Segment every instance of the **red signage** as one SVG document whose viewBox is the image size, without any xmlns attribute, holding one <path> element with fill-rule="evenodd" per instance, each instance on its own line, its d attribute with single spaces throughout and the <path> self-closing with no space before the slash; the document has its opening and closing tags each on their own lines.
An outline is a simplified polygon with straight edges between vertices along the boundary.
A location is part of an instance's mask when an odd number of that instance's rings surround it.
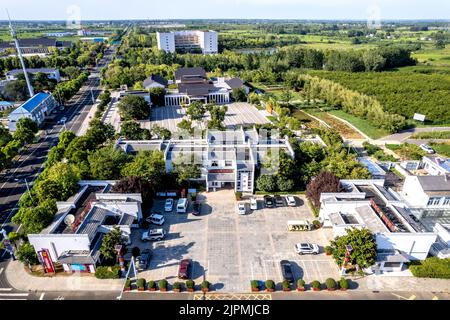
<svg viewBox="0 0 450 320">
<path fill-rule="evenodd" d="M 207 173 L 232 173 L 230 174 L 234 173 L 234 170 L 230 169 L 212 169 Z"/>
<path fill-rule="evenodd" d="M 55 272 L 53 264 L 49 253 L 48 249 L 43 249 L 43 250 L 38 252 L 41 257 L 44 268 L 45 273 L 53 273 Z"/>
</svg>

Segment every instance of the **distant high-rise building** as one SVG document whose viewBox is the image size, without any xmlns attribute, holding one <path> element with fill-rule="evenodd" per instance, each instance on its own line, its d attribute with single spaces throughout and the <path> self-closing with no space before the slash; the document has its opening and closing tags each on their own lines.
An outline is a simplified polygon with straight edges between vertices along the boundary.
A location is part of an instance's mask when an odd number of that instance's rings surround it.
<svg viewBox="0 0 450 320">
<path fill-rule="evenodd" d="M 218 37 L 217 32 L 211 30 L 205 31 L 194 30 L 192 31 L 159 32 L 157 32 L 157 37 L 158 49 L 172 53 L 178 50 L 190 52 L 200 49 L 203 54 L 212 54 L 218 52 Z"/>
</svg>

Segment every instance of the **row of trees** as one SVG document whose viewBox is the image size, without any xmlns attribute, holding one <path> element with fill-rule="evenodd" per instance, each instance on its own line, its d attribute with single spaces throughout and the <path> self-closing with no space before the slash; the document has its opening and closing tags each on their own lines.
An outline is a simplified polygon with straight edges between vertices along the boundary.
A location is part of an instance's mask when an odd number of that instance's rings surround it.
<svg viewBox="0 0 450 320">
<path fill-rule="evenodd" d="M 0 126 L 0 170 L 2 170 L 8 166 L 11 162 L 14 157 L 18 155 L 22 147 L 34 140 L 35 136 L 38 131 L 38 127 L 36 123 L 29 118 L 22 118 L 17 122 L 16 126 L 16 130 L 12 136 L 9 130 L 2 126 Z"/>
<path fill-rule="evenodd" d="M 400 115 L 386 112 L 378 100 L 374 98 L 349 89 L 333 81 L 308 75 L 300 74 L 298 77 L 298 82 L 304 85 L 304 89 L 308 97 L 314 99 L 319 99 L 323 100 L 334 107 L 342 110 L 353 115 L 367 120 L 376 127 L 380 127 L 390 132 L 396 132 L 405 127 L 406 123 L 404 117 Z"/>
<path fill-rule="evenodd" d="M 56 99 L 61 103 L 64 103 L 70 100 L 80 89 L 86 81 L 88 78 L 88 73 L 86 72 L 82 72 L 79 76 L 71 80 L 59 83 L 56 87 L 53 94 Z"/>
</svg>

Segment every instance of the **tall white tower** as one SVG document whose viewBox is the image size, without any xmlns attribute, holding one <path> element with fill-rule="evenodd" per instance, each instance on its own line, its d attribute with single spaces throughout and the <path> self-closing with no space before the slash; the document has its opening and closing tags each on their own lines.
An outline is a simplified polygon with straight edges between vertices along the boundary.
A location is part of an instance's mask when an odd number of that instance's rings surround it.
<svg viewBox="0 0 450 320">
<path fill-rule="evenodd" d="M 26 68 L 22 55 L 18 39 L 17 40 L 17 35 L 12 25 L 11 19 L 10 18 L 8 10 L 7 13 L 9 21 L 10 32 L 15 44 L 18 57 L 20 61 L 24 74 L 28 89 L 30 96 L 30 98 L 34 96 L 34 90 L 32 86 L 26 70 Z"/>
</svg>

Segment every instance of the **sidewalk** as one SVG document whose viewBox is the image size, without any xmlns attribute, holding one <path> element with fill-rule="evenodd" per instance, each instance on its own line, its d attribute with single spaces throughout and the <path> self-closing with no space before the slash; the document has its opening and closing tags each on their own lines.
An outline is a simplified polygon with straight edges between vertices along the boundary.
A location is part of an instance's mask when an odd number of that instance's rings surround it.
<svg viewBox="0 0 450 320">
<path fill-rule="evenodd" d="M 420 278 L 405 276 L 400 276 L 396 277 L 385 275 L 378 276 L 374 275 L 370 275 L 353 281 L 358 284 L 357 290 L 380 291 L 414 291 L 450 293 L 450 279 L 442 279 Z"/>
<path fill-rule="evenodd" d="M 95 278 L 95 276 L 86 274 L 80 275 L 75 274 L 71 275 L 60 275 L 53 277 L 39 277 L 29 274 L 24 268 L 23 264 L 18 261 L 11 261 L 8 265 L 5 271 L 5 276 L 10 285 L 17 290 L 26 291 L 32 290 L 47 291 L 116 291 L 120 292 L 124 284 L 124 279 L 107 279 L 103 280 Z"/>
</svg>

